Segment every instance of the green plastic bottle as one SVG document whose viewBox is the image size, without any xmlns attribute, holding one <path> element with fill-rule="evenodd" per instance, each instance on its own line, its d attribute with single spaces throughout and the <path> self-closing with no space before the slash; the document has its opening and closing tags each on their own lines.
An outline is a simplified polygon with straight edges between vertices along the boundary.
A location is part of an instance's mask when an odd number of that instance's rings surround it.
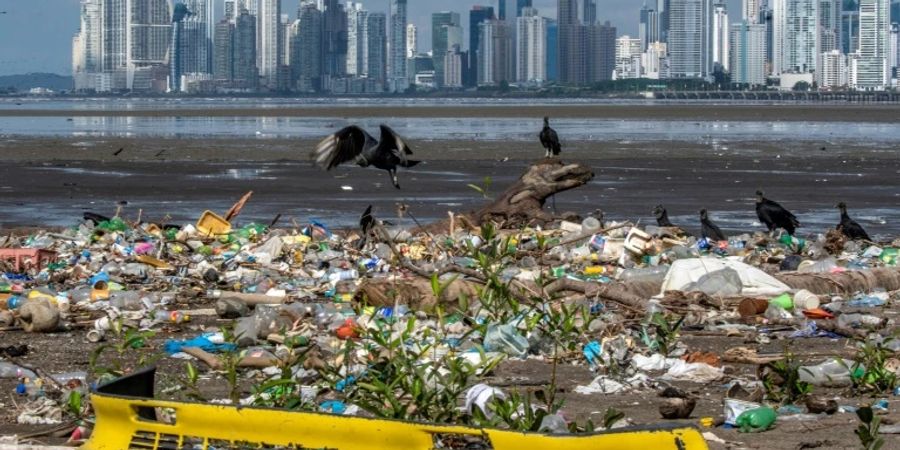
<svg viewBox="0 0 900 450">
<path fill-rule="evenodd" d="M 746 411 L 739 415 L 735 422 L 742 433 L 755 432 L 762 432 L 771 428 L 775 422 L 777 417 L 775 410 L 769 407 L 762 407 Z"/>
</svg>

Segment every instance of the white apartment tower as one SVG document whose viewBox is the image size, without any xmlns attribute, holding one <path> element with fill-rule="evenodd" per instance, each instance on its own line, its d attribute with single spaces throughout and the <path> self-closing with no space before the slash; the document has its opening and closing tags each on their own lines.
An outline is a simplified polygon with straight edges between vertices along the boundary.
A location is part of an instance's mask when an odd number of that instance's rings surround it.
<svg viewBox="0 0 900 450">
<path fill-rule="evenodd" d="M 720 70 L 725 72 L 729 71 L 729 39 L 730 33 L 727 8 L 724 3 L 719 3 L 714 5 L 713 14 L 713 62 L 715 67 Z"/>
<path fill-rule="evenodd" d="M 889 58 L 890 44 L 889 40 L 891 29 L 889 13 L 889 0 L 859 0 L 860 35 L 859 40 L 859 51 L 856 69 L 856 83 L 855 88 L 863 90 L 883 90 L 890 85 L 890 75 Z"/>
<path fill-rule="evenodd" d="M 829 90 L 842 89 L 848 85 L 849 79 L 849 73 L 848 60 L 847 56 L 837 49 L 825 52 L 820 55 L 818 68 L 816 72 L 816 79 L 819 89 Z"/>
<path fill-rule="evenodd" d="M 418 30 L 415 24 L 409 23 L 407 26 L 406 33 L 407 59 L 413 58 L 417 55 L 418 41 Z"/>
<path fill-rule="evenodd" d="M 347 72 L 348 76 L 362 77 L 367 74 L 368 62 L 368 50 L 367 41 L 368 33 L 367 29 L 368 19 L 368 11 L 364 10 L 362 4 L 351 2 L 347 4 L 348 25 Z"/>
<path fill-rule="evenodd" d="M 766 59 L 767 55 L 766 46 L 766 25 L 745 21 L 738 23 L 732 24 L 730 40 L 730 67 L 732 82 L 752 85 L 766 85 Z"/>
<path fill-rule="evenodd" d="M 547 26 L 548 22 L 546 18 L 539 16 L 537 9 L 527 7 L 522 9 L 521 16 L 516 19 L 517 25 L 516 29 L 517 43 L 517 80 L 521 82 L 542 84 L 547 78 L 546 74 L 547 60 Z"/>
<path fill-rule="evenodd" d="M 258 0 L 257 33 L 257 64 L 262 82 L 267 87 L 276 87 L 278 69 L 281 64 L 282 46 L 280 17 L 281 19 L 281 0 Z"/>
<path fill-rule="evenodd" d="M 778 75 L 785 73 L 812 73 L 817 66 L 817 60 L 819 47 L 817 39 L 819 34 L 818 24 L 819 20 L 818 8 L 820 0 L 773 0 L 773 74 Z"/>
<path fill-rule="evenodd" d="M 712 60 L 713 56 L 712 45 L 712 0 L 670 0 L 669 5 L 669 13 L 668 47 L 671 76 L 677 78 L 707 78 L 711 76 L 713 67 Z"/>
<path fill-rule="evenodd" d="M 627 34 L 616 39 L 615 60 L 615 71 L 617 79 L 626 79 L 639 78 L 641 75 L 641 58 L 643 53 L 641 39 L 639 38 L 631 38 Z"/>
</svg>

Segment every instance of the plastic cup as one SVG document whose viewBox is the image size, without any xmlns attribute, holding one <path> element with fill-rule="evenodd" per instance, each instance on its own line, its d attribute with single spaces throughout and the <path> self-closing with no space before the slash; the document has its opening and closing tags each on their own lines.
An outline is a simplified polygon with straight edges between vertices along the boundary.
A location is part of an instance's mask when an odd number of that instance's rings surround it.
<svg viewBox="0 0 900 450">
<path fill-rule="evenodd" d="M 820 302 L 819 298 L 814 294 L 806 290 L 801 290 L 793 296 L 793 302 L 794 308 L 802 310 L 812 310 L 820 307 Z"/>
<path fill-rule="evenodd" d="M 770 300 L 770 303 L 773 303 L 786 310 L 790 310 L 794 308 L 794 304 L 790 294 L 783 294 Z"/>
</svg>

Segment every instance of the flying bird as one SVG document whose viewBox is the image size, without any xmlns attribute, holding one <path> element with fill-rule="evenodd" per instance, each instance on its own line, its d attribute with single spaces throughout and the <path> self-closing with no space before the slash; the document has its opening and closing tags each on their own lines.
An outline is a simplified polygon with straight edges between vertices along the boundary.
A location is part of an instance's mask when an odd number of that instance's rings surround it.
<svg viewBox="0 0 900 450">
<path fill-rule="evenodd" d="M 841 221 L 837 228 L 840 231 L 848 238 L 852 240 L 858 240 L 873 241 L 866 232 L 857 222 L 850 218 L 847 212 L 847 206 L 844 202 L 840 202 L 836 207 L 840 209 L 841 215 Z"/>
<path fill-rule="evenodd" d="M 756 210 L 759 220 L 766 225 L 769 232 L 772 235 L 777 228 L 784 228 L 790 235 L 794 235 L 796 228 L 800 227 L 800 224 L 796 217 L 776 202 L 766 199 L 762 191 L 758 190 L 756 193 L 757 198 L 756 203 Z"/>
<path fill-rule="evenodd" d="M 360 127 L 353 125 L 345 128 L 327 137 L 319 143 L 312 155 L 316 165 L 326 170 L 330 170 L 346 162 L 354 162 L 362 167 L 372 166 L 389 172 L 392 183 L 396 188 L 400 189 L 397 174 L 397 167 L 411 168 L 420 163 L 406 158 L 413 153 L 403 139 L 386 125 L 380 125 L 381 135 L 380 141 L 375 140 L 372 136 Z"/>
<path fill-rule="evenodd" d="M 700 210 L 701 226 L 701 236 L 715 241 L 723 241 L 728 239 L 718 226 L 709 219 L 707 210 L 705 209 Z"/>
<path fill-rule="evenodd" d="M 544 117 L 544 126 L 539 136 L 541 144 L 546 149 L 545 157 L 559 156 L 561 152 L 561 147 L 557 133 L 549 124 L 549 117 Z"/>
<path fill-rule="evenodd" d="M 115 152 L 114 151 L 114 156 L 118 156 L 124 151 L 124 147 L 119 149 Z"/>
</svg>

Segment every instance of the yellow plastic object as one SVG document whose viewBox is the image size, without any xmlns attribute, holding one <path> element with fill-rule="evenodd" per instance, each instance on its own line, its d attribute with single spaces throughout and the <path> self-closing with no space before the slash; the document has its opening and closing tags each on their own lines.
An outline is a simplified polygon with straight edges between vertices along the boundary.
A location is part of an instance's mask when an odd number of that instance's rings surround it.
<svg viewBox="0 0 900 450">
<path fill-rule="evenodd" d="M 202 215 L 198 221 L 196 227 L 200 234 L 208 236 L 215 236 L 227 234 L 231 231 L 231 224 L 227 220 L 211 211 L 206 210 Z"/>
<path fill-rule="evenodd" d="M 174 270 L 173 266 L 166 262 L 150 256 L 144 255 L 140 255 L 135 258 L 138 262 L 149 265 L 155 268 L 163 270 Z"/>
<path fill-rule="evenodd" d="M 708 448 L 700 432 L 694 427 L 661 426 L 650 428 L 630 428 L 594 434 L 573 436 L 548 435 L 456 426 L 446 426 L 315 413 L 154 400 L 95 392 L 91 399 L 97 420 L 91 438 L 82 448 L 88 450 L 153 449 L 189 448 L 193 449 L 252 448 L 322 448 L 346 450 L 427 450 L 435 447 L 435 435 L 460 435 L 483 437 L 494 450 L 589 450 L 642 450 L 646 449 L 701 450 Z M 142 383 L 136 381 L 123 385 L 125 391 L 135 392 Z M 161 421 L 144 417 L 166 417 Z"/>
</svg>

